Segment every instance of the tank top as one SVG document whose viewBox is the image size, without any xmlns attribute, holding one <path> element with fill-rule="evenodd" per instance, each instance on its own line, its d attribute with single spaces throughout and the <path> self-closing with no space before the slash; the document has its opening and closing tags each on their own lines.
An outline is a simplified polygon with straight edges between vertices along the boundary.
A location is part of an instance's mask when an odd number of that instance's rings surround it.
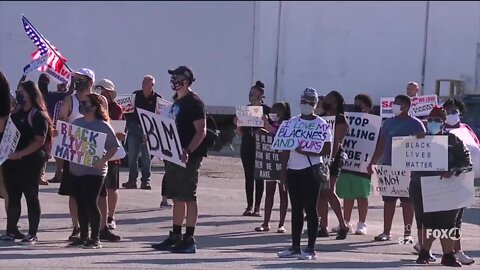
<svg viewBox="0 0 480 270">
<path fill-rule="evenodd" d="M 73 97 L 72 95 L 72 110 L 67 120 L 68 123 L 72 123 L 75 120 L 84 116 L 83 115 L 79 112 L 79 108 L 80 104 L 77 96 L 76 93 Z"/>
</svg>

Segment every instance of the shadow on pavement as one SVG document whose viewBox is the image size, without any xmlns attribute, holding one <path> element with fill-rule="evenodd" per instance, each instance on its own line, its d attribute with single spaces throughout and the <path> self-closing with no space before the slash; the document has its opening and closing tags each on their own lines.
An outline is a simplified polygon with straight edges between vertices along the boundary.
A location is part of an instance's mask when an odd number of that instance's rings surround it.
<svg viewBox="0 0 480 270">
<path fill-rule="evenodd" d="M 278 259 L 285 263 L 272 264 L 260 265 L 256 268 L 265 269 L 283 269 L 290 268 L 299 269 L 312 268 L 335 269 L 351 269 L 374 268 L 378 268 L 389 269 L 398 268 L 404 266 L 417 266 L 412 260 L 402 260 L 390 262 L 337 262 L 331 263 L 311 262 L 303 262 L 299 261 L 290 263 L 288 262 L 292 259 Z M 321 254 L 317 254 L 317 260 L 321 260 Z"/>
</svg>

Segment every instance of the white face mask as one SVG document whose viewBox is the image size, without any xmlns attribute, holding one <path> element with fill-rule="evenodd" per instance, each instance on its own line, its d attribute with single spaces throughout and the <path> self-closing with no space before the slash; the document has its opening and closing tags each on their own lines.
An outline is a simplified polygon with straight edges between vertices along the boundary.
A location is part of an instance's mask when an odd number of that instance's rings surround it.
<svg viewBox="0 0 480 270">
<path fill-rule="evenodd" d="M 402 112 L 401 110 L 401 106 L 397 104 L 393 104 L 392 107 L 392 112 L 395 116 L 399 116 Z"/>
<path fill-rule="evenodd" d="M 278 121 L 279 119 L 278 114 L 274 113 L 270 113 L 269 116 L 270 120 L 274 122 Z"/>
<path fill-rule="evenodd" d="M 312 115 L 314 113 L 315 107 L 312 106 L 308 104 L 300 104 L 300 108 L 302 116 L 303 115 Z"/>
<path fill-rule="evenodd" d="M 450 126 L 454 126 L 460 122 L 460 118 L 459 114 L 449 114 L 446 116 L 446 120 L 445 123 Z"/>
</svg>

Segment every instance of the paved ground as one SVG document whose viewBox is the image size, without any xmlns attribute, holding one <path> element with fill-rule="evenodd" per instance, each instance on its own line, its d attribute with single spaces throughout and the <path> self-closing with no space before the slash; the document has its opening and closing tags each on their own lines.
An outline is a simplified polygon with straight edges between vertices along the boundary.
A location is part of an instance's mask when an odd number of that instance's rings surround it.
<svg viewBox="0 0 480 270">
<path fill-rule="evenodd" d="M 180 255 L 153 251 L 149 246 L 164 239 L 171 227 L 171 209 L 159 209 L 160 197 L 160 185 L 164 170 L 160 167 L 155 167 L 152 180 L 153 190 L 120 190 L 120 202 L 117 217 L 119 228 L 115 231 L 123 237 L 123 241 L 116 243 L 103 243 L 104 248 L 100 250 L 88 250 L 66 247 L 66 240 L 72 231 L 68 211 L 67 198 L 57 195 L 59 183 L 41 187 L 42 218 L 39 235 L 40 241 L 37 246 L 28 248 L 22 246 L 0 243 L 0 269 L 200 269 L 306 269 L 310 268 L 347 269 L 377 268 L 388 269 L 422 269 L 413 263 L 415 256 L 411 245 L 401 245 L 394 241 L 383 243 L 372 242 L 374 236 L 382 231 L 382 204 L 379 197 L 372 197 L 370 201 L 371 205 L 367 219 L 370 234 L 366 236 L 349 235 L 345 241 L 336 241 L 333 236 L 328 239 L 318 239 L 317 246 L 319 251 L 317 260 L 308 262 L 288 259 L 283 260 L 276 257 L 276 252 L 288 248 L 290 241 L 290 234 L 275 234 L 278 218 L 278 210 L 274 211 L 271 225 L 275 232 L 259 233 L 253 231 L 254 227 L 259 226 L 263 219 L 258 217 L 241 217 L 245 204 L 242 172 L 240 159 L 235 157 L 210 157 L 204 162 L 199 189 L 200 215 L 197 231 L 198 254 Z M 463 249 L 478 261 L 474 266 L 464 266 L 470 269 L 480 269 L 480 205 L 478 197 L 476 207 L 467 210 L 465 214 Z M 402 231 L 401 211 L 398 207 L 392 232 L 396 240 Z M 27 229 L 28 225 L 26 217 L 26 208 L 24 203 L 20 227 Z M 4 212 L 0 211 L 0 228 L 5 228 L 6 220 Z M 439 243 L 435 243 L 433 252 L 438 254 L 441 250 Z M 330 224 L 337 225 L 332 211 L 330 215 Z M 121 173 L 122 183 L 128 177 L 127 171 Z M 52 178 L 53 167 L 50 166 L 47 177 Z M 290 230 L 290 218 L 288 213 L 286 227 Z M 438 263 L 428 269 L 439 268 Z M 0 199 L 0 210 L 5 207 Z M 353 217 L 355 220 L 358 216 L 355 211 Z"/>
</svg>

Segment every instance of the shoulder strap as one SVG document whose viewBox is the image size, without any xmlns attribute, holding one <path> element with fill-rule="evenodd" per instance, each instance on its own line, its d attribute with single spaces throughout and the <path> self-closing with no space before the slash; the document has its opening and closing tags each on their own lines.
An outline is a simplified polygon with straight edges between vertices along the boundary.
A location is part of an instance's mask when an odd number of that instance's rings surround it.
<svg viewBox="0 0 480 270">
<path fill-rule="evenodd" d="M 307 155 L 307 158 L 311 167 L 313 166 L 312 161 L 311 163 L 310 157 L 311 156 Z"/>
</svg>

